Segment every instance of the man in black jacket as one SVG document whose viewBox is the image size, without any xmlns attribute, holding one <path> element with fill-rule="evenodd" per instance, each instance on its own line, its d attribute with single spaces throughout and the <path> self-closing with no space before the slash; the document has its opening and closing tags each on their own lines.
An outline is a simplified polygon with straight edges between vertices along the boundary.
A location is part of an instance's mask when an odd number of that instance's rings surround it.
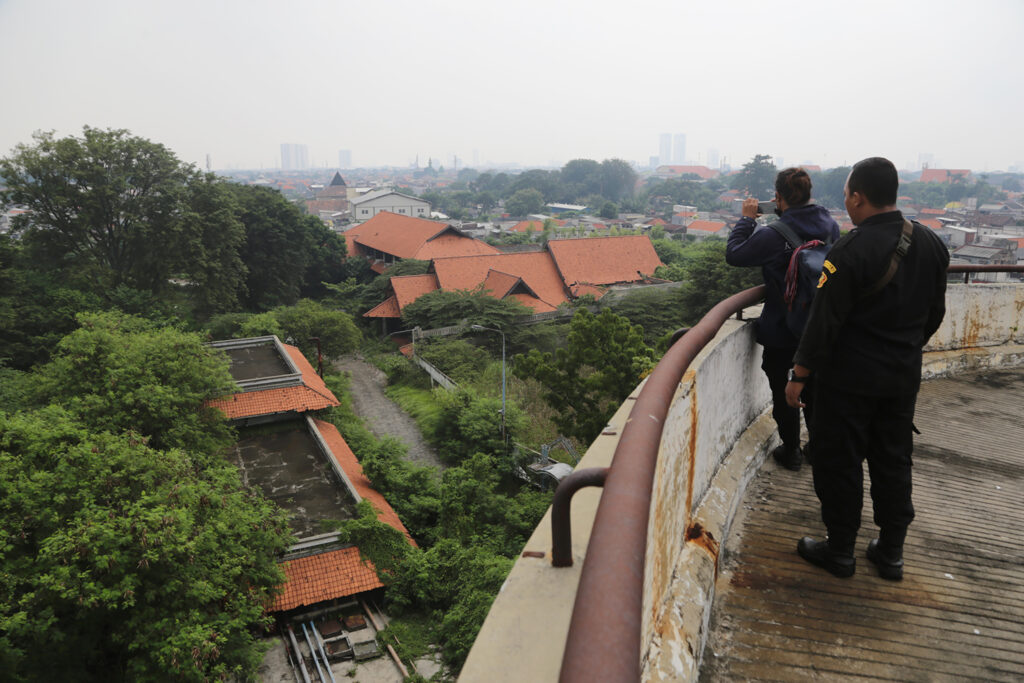
<svg viewBox="0 0 1024 683">
<path fill-rule="evenodd" d="M 875 523 L 879 526 L 879 537 L 868 544 L 867 555 L 884 579 L 902 579 L 904 538 L 913 516 L 911 470 L 913 415 L 921 376 L 922 348 L 943 319 L 948 251 L 929 228 L 914 223 L 910 245 L 889 282 L 880 290 L 871 292 L 888 269 L 904 228 L 904 218 L 896 208 L 898 177 L 892 162 L 875 156 L 855 164 L 844 188 L 846 209 L 857 229 L 842 238 L 829 253 L 786 389 L 787 403 L 798 407 L 803 384 L 812 374 L 816 381 L 813 433 L 815 441 L 814 482 L 828 536 L 823 542 L 805 536 L 797 545 L 802 558 L 843 578 L 855 572 L 854 546 L 860 523 L 863 492 L 862 461 L 868 461 Z"/>
<path fill-rule="evenodd" d="M 787 377 L 799 338 L 788 328 L 786 320 L 787 306 L 784 300 L 785 278 L 793 249 L 779 232 L 768 226 L 758 226 L 755 219 L 759 216 L 757 199 L 751 198 L 743 202 L 741 217 L 730 233 L 726 250 L 726 262 L 733 266 L 760 266 L 766 289 L 765 301 L 757 324 L 756 339 L 763 347 L 761 367 L 768 379 L 773 401 L 773 414 L 782 442 L 771 455 L 781 465 L 791 470 L 799 470 L 803 460 L 800 445 L 800 411 L 787 405 L 785 393 Z M 829 245 L 839 240 L 839 227 L 827 210 L 811 201 L 812 181 L 805 170 L 793 167 L 779 172 L 775 180 L 776 201 L 781 219 L 802 241 L 819 240 Z M 804 415 L 810 429 L 812 418 L 812 405 L 806 405 Z M 805 389 L 804 398 L 809 400 L 814 388 L 809 384 Z"/>
</svg>

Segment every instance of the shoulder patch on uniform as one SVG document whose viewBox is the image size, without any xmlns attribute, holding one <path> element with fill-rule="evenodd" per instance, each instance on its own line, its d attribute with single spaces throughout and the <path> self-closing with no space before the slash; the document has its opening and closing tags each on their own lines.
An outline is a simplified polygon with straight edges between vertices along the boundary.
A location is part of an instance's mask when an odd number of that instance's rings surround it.
<svg viewBox="0 0 1024 683">
<path fill-rule="evenodd" d="M 833 274 L 835 273 L 837 269 L 836 266 L 826 259 L 824 262 L 823 267 Z"/>
<path fill-rule="evenodd" d="M 818 289 L 822 288 L 827 281 L 827 273 L 823 270 L 819 279 L 817 286 Z"/>
</svg>

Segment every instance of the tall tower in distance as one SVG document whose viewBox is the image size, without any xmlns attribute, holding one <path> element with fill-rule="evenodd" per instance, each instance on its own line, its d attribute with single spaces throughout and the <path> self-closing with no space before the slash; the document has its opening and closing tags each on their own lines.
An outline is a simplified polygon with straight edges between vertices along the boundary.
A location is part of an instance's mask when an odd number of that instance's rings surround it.
<svg viewBox="0 0 1024 683">
<path fill-rule="evenodd" d="M 718 169 L 720 166 L 719 150 L 712 148 L 708 150 L 707 157 L 707 166 L 712 169 Z"/>
<path fill-rule="evenodd" d="M 671 133 L 662 133 L 659 137 L 659 165 L 666 165 L 671 163 L 672 141 Z"/>
<path fill-rule="evenodd" d="M 673 164 L 682 165 L 686 163 L 686 134 L 677 134 L 674 136 L 673 153 Z"/>
<path fill-rule="evenodd" d="M 343 169 L 352 169 L 352 154 L 351 150 L 345 149 L 339 151 L 339 167 Z"/>
<path fill-rule="evenodd" d="M 282 170 L 297 170 L 309 168 L 308 149 L 307 145 L 288 143 L 282 143 L 280 147 L 281 149 L 281 166 Z"/>
</svg>

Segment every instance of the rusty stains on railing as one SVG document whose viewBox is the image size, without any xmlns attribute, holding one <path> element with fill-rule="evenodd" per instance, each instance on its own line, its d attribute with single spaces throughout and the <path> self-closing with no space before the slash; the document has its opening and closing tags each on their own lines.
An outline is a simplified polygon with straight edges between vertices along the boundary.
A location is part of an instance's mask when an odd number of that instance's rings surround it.
<svg viewBox="0 0 1024 683">
<path fill-rule="evenodd" d="M 739 310 L 759 302 L 764 297 L 764 285 L 738 293 L 719 303 L 669 349 L 643 387 L 624 429 L 608 472 L 581 575 L 562 664 L 561 679 L 567 681 L 636 681 L 640 675 L 641 620 L 643 580 L 649 510 L 659 444 L 669 406 L 682 377 L 697 354 L 711 341 L 728 317 Z"/>
</svg>

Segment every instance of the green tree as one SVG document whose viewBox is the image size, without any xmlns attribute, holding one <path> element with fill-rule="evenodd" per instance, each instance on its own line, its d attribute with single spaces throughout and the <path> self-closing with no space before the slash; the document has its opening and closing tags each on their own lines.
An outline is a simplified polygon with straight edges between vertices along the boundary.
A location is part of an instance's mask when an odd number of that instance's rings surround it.
<svg viewBox="0 0 1024 683">
<path fill-rule="evenodd" d="M 614 201 L 619 201 L 633 194 L 637 179 L 637 174 L 629 163 L 621 159 L 607 159 L 602 161 L 600 173 L 601 181 L 601 195 Z"/>
<path fill-rule="evenodd" d="M 142 434 L 130 431 L 118 433 L 86 424 L 58 406 L 0 417 L 0 526 L 5 532 L 0 551 L 0 657 L 7 680 L 130 680 L 246 678 L 254 675 L 263 655 L 257 631 L 268 622 L 263 609 L 284 578 L 275 560 L 289 540 L 285 517 L 257 493 L 244 489 L 233 466 L 206 457 L 194 458 L 186 451 L 153 449 Z"/>
<path fill-rule="evenodd" d="M 361 334 L 348 313 L 328 308 L 312 300 L 303 299 L 293 306 L 275 308 L 273 314 L 281 328 L 284 338 L 301 349 L 308 358 L 316 358 L 316 343 L 310 340 L 315 337 L 319 338 L 323 355 L 329 358 L 336 358 L 354 350 L 361 340 Z"/>
<path fill-rule="evenodd" d="M 428 329 L 458 324 L 464 321 L 489 327 L 495 327 L 504 331 L 508 330 L 517 318 L 533 313 L 530 309 L 514 298 L 497 299 L 479 289 L 471 292 L 439 290 L 423 295 L 402 310 L 402 320 L 410 327 L 419 327 Z"/>
<path fill-rule="evenodd" d="M 100 287 L 127 284 L 152 291 L 164 290 L 171 275 L 185 264 L 186 245 L 196 232 L 181 216 L 188 184 L 197 178 L 197 171 L 181 163 L 167 147 L 131 135 L 126 130 L 102 130 L 85 127 L 81 138 L 70 137 L 58 139 L 50 132 L 36 132 L 33 145 L 18 144 L 11 157 L 0 160 L 0 173 L 7 185 L 4 200 L 25 205 L 31 210 L 15 225 L 17 232 L 25 232 L 48 253 L 94 278 Z"/>
<path fill-rule="evenodd" d="M 598 215 L 602 218 L 609 219 L 618 219 L 619 211 L 615 203 L 608 201 L 602 205 Z"/>
<path fill-rule="evenodd" d="M 146 439 L 149 445 L 157 449 L 182 448 L 195 455 L 211 454 L 231 443 L 234 435 L 219 411 L 202 407 L 205 401 L 231 393 L 234 384 L 228 371 L 228 358 L 204 345 L 198 334 L 186 333 L 170 328 L 158 328 L 148 321 L 115 313 L 90 313 L 77 316 L 81 326 L 58 343 L 53 359 L 35 373 L 35 405 L 58 404 L 92 427 L 114 433 L 133 432 Z"/>
<path fill-rule="evenodd" d="M 762 199 L 767 199 L 774 196 L 774 186 L 777 170 L 770 155 L 757 154 L 750 162 L 744 164 L 742 170 L 734 177 L 731 188 L 741 190 L 750 196 Z"/>
<path fill-rule="evenodd" d="M 684 250 L 682 260 L 656 269 L 655 276 L 684 283 L 674 295 L 680 321 L 694 325 L 707 311 L 724 298 L 762 283 L 759 268 L 734 268 L 725 262 L 726 241 L 722 240 L 705 240 L 687 246 Z"/>
<path fill-rule="evenodd" d="M 436 390 L 435 396 L 440 408 L 439 420 L 433 436 L 441 457 L 448 463 L 457 464 L 479 451 L 496 458 L 495 463 L 503 474 L 510 474 L 514 464 L 506 454 L 506 448 L 502 440 L 502 401 L 498 398 L 482 397 L 467 389 L 451 392 Z M 523 425 L 524 417 L 515 404 L 506 400 L 505 430 L 510 442 Z"/>
<path fill-rule="evenodd" d="M 543 399 L 560 413 L 554 420 L 561 433 L 588 443 L 595 438 L 621 403 L 637 385 L 644 374 L 654 365 L 654 351 L 644 344 L 642 330 L 608 309 L 595 316 L 585 309 L 580 309 L 573 318 L 565 347 L 552 354 L 534 350 L 515 358 L 514 371 L 517 376 L 534 378 L 544 386 Z"/>
<path fill-rule="evenodd" d="M 523 189 L 515 192 L 505 203 L 506 211 L 513 216 L 523 216 L 540 212 L 544 205 L 544 197 L 541 192 L 535 189 Z"/>
</svg>

